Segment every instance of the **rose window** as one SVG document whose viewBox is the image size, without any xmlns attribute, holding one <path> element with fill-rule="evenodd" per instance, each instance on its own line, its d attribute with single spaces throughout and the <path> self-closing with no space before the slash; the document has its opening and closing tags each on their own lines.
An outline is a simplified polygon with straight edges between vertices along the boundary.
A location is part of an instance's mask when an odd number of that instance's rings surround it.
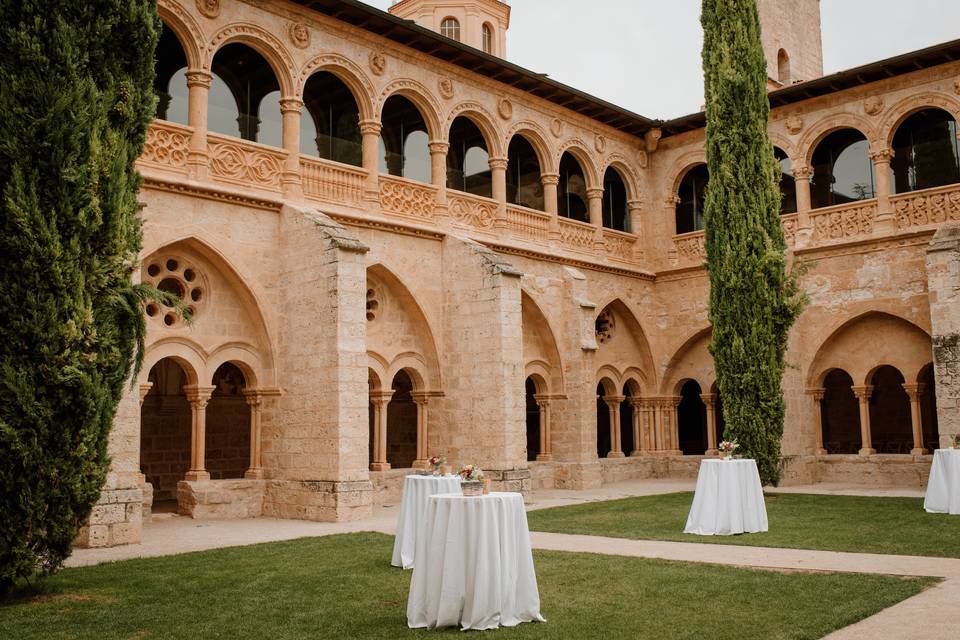
<svg viewBox="0 0 960 640">
<path fill-rule="evenodd" d="M 595 324 L 596 339 L 600 344 L 604 344 L 612 339 L 615 326 L 614 317 L 612 313 L 608 310 L 604 310 L 597 318 Z"/>
<path fill-rule="evenodd" d="M 144 282 L 165 293 L 170 294 L 180 300 L 186 306 L 192 318 L 196 316 L 206 297 L 207 287 L 198 270 L 187 261 L 171 257 L 166 259 L 158 259 L 148 262 L 143 278 Z M 149 300 L 144 309 L 149 318 L 169 328 L 184 322 L 179 308 L 154 300 Z"/>
</svg>

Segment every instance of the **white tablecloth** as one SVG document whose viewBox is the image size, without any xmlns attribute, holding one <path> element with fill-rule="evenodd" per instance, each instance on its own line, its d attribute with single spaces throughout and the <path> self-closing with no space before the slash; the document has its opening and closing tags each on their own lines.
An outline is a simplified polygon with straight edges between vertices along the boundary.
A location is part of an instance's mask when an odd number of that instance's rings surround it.
<svg viewBox="0 0 960 640">
<path fill-rule="evenodd" d="M 407 608 L 408 626 L 412 628 L 439 628 L 459 625 L 464 629 L 482 630 L 534 621 L 545 622 L 540 613 L 540 601 L 531 550 L 527 520 L 521 493 L 493 493 L 483 496 L 441 495 L 430 497 L 422 531 L 417 543 L 416 564 L 412 576 Z"/>
<path fill-rule="evenodd" d="M 730 535 L 744 533 L 764 532 L 769 529 L 762 488 L 755 461 L 751 459 L 732 460 L 706 459 L 701 462 L 694 498 L 683 533 L 702 535 Z"/>
<path fill-rule="evenodd" d="M 417 536 L 422 524 L 429 496 L 437 494 L 461 493 L 460 480 L 459 475 L 439 476 L 409 475 L 405 477 L 391 564 L 408 570 L 414 567 Z"/>
<path fill-rule="evenodd" d="M 939 449 L 935 451 L 924 502 L 924 509 L 931 513 L 946 513 L 954 515 L 960 515 L 960 450 L 950 449 Z"/>
</svg>

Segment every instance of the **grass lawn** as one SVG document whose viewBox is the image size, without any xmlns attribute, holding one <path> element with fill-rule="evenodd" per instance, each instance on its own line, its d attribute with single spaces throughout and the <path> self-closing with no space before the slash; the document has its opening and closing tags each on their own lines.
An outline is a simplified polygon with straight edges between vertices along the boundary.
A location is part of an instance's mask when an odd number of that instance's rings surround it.
<svg viewBox="0 0 960 640">
<path fill-rule="evenodd" d="M 790 494 L 767 494 L 765 498 L 770 532 L 735 536 L 697 536 L 682 533 L 694 494 L 686 492 L 664 495 L 639 497 L 538 510 L 529 513 L 530 530 L 627 538 L 741 545 L 960 558 L 960 517 L 925 513 L 920 498 L 887 498 Z"/>
<path fill-rule="evenodd" d="M 201 640 L 210 638 L 319 639 L 431 637 L 439 632 L 407 630 L 405 611 L 410 573 L 388 566 L 393 538 L 379 534 L 351 534 L 218 550 L 66 570 L 42 583 L 42 589 L 0 606 L 0 638 L 57 640 L 62 639 Z M 707 637 L 739 639 L 816 638 L 877 612 L 936 583 L 934 579 L 818 573 L 784 573 L 642 559 L 539 551 L 534 555 L 546 624 L 527 624 L 490 634 L 504 638 L 698 639 Z M 447 630 L 444 635 L 459 638 L 458 631 Z"/>
</svg>

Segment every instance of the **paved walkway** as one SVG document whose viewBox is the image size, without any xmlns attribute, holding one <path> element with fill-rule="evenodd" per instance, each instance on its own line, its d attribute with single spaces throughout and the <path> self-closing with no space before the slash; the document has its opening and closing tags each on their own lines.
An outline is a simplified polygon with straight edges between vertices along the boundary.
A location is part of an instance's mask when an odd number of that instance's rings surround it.
<svg viewBox="0 0 960 640">
<path fill-rule="evenodd" d="M 530 535 L 535 549 L 573 551 L 763 568 L 866 573 L 912 576 L 934 576 L 946 579 L 941 584 L 858 623 L 831 634 L 827 640 L 938 640 L 957 637 L 960 621 L 960 559 L 916 557 L 639 540 L 534 532 Z M 293 520 L 257 519 L 218 521 L 200 521 L 169 514 L 155 515 L 152 522 L 145 527 L 142 544 L 104 549 L 78 549 L 67 562 L 68 566 L 80 566 L 137 557 L 151 557 L 232 546 L 363 531 L 394 534 L 397 510 L 396 504 L 376 508 L 372 518 L 356 523 L 319 523 Z M 693 480 L 646 480 L 625 482 L 590 491 L 535 491 L 528 508 L 533 509 L 643 495 L 655 495 L 693 489 Z M 861 495 L 922 496 L 922 491 L 871 489 L 860 486 L 828 485 L 808 485 L 778 489 L 783 492 Z"/>
</svg>

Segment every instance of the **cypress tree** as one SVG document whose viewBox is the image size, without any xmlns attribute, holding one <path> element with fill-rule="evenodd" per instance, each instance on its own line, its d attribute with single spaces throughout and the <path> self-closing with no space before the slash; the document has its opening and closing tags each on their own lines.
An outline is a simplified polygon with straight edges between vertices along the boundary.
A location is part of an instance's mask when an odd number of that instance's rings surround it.
<svg viewBox="0 0 960 640">
<path fill-rule="evenodd" d="M 741 452 L 756 459 L 762 482 L 775 484 L 779 481 L 780 442 L 783 434 L 784 402 L 781 388 L 789 330 L 804 304 L 794 275 L 787 275 L 785 255 L 786 245 L 780 222 L 779 172 L 768 131 L 767 67 L 760 36 L 760 24 L 755 0 L 703 0 L 701 20 L 704 32 L 703 61 L 706 107 L 706 153 L 710 175 L 705 204 L 705 234 L 710 291 L 711 344 L 727 432 L 741 444 Z"/>
<path fill-rule="evenodd" d="M 160 23 L 152 0 L 0 0 L 0 257 L 0 441 L 0 594 L 10 591 L 16 580 L 56 570 L 70 553 L 71 543 L 99 496 L 108 468 L 107 441 L 115 410 L 142 351 L 145 328 L 141 300 L 145 290 L 130 283 L 142 237 L 137 216 L 139 177 L 133 163 L 142 151 L 146 129 L 154 111 L 153 60 Z"/>
</svg>

